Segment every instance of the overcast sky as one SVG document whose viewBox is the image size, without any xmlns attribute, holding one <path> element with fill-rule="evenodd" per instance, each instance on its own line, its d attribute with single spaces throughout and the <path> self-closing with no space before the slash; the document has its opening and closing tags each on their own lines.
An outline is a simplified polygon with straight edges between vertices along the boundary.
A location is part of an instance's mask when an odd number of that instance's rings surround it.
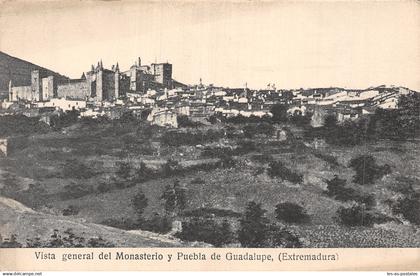
<svg viewBox="0 0 420 276">
<path fill-rule="evenodd" d="M 420 3 L 415 1 L 359 2 L 344 2 L 230 1 L 213 2 L 179 2 L 152 1 L 44 2 L 7 2 L 0 5 L 0 50 L 74 78 L 78 77 L 101 58 L 105 67 L 110 67 L 118 61 L 121 70 L 128 69 L 140 55 L 143 63 L 166 62 L 173 63 L 173 78 L 186 83 L 198 83 L 200 76 L 204 82 L 233 87 L 242 87 L 247 82 L 249 87 L 260 88 L 274 82 L 278 88 L 324 87 L 335 86 L 361 88 L 384 84 L 402 85 L 420 91 Z"/>
</svg>

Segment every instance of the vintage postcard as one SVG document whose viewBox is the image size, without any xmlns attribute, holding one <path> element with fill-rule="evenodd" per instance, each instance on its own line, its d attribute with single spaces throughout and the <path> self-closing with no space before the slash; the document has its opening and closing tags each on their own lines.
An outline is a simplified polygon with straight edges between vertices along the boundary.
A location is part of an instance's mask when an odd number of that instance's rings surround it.
<svg viewBox="0 0 420 276">
<path fill-rule="evenodd" d="M 145 270 L 343 270 L 420 271 L 420 1 L 299 1 L 191 0 L 163 1 L 37 1 L 0 1 L 0 271 Z"/>
</svg>

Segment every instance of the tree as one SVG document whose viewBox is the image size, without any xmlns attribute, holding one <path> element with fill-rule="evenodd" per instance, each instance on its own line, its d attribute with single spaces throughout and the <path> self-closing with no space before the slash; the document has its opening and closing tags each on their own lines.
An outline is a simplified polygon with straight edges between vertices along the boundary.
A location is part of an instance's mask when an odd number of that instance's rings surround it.
<svg viewBox="0 0 420 276">
<path fill-rule="evenodd" d="M 269 226 L 269 241 L 268 243 L 269 247 L 295 248 L 299 248 L 302 247 L 302 243 L 297 236 L 286 229 L 278 226 L 274 224 L 273 224 Z"/>
<path fill-rule="evenodd" d="M 162 170 L 164 176 L 167 177 L 168 177 L 172 175 L 178 170 L 179 166 L 178 162 L 174 160 L 170 159 L 168 159 L 166 163 L 163 165 Z"/>
<path fill-rule="evenodd" d="M 345 207 L 340 207 L 337 211 L 338 218 L 337 216 L 338 221 L 344 225 L 349 226 L 371 226 L 374 221 L 374 218 L 369 212 L 368 213 L 364 204 L 355 204 L 352 206 L 347 208 Z"/>
<path fill-rule="evenodd" d="M 134 209 L 139 219 L 141 218 L 143 214 L 145 209 L 148 205 L 148 200 L 143 192 L 141 190 L 137 192 L 137 193 L 132 199 L 131 201 Z"/>
<path fill-rule="evenodd" d="M 293 183 L 302 183 L 303 179 L 303 175 L 294 172 L 285 166 L 282 162 L 278 161 L 274 161 L 269 164 L 268 172 L 269 176 L 274 177 L 278 177 L 284 180 L 287 180 Z"/>
<path fill-rule="evenodd" d="M 408 195 L 407 195 L 396 202 L 392 208 L 394 214 L 402 214 L 404 218 L 414 224 L 419 225 L 420 225 L 420 193 L 413 193 Z"/>
<path fill-rule="evenodd" d="M 373 184 L 376 179 L 378 179 L 384 175 L 391 173 L 391 169 L 389 165 L 379 166 L 377 165 L 375 160 L 373 156 L 369 155 L 361 155 L 350 160 L 349 166 L 355 170 L 356 174 L 353 178 L 353 182 L 362 185 L 366 185 Z"/>
<path fill-rule="evenodd" d="M 270 111 L 273 115 L 272 120 L 277 123 L 282 122 L 287 122 L 288 118 L 287 114 L 288 106 L 289 105 L 283 104 L 276 104 L 271 107 Z"/>
<path fill-rule="evenodd" d="M 176 235 L 178 237 L 183 240 L 190 241 L 201 241 L 212 244 L 219 247 L 225 244 L 231 243 L 233 239 L 233 234 L 231 230 L 230 225 L 226 220 L 221 223 L 217 223 L 214 219 L 200 218 L 194 218 L 191 220 L 183 223 L 182 231 Z"/>
<path fill-rule="evenodd" d="M 266 210 L 262 209 L 261 204 L 258 204 L 253 201 L 250 201 L 247 206 L 244 214 L 240 221 L 240 227 L 238 235 L 238 238 L 243 247 L 265 247 L 268 235 L 268 225 L 269 221 L 265 216 Z"/>
<path fill-rule="evenodd" d="M 165 211 L 169 213 L 171 212 L 176 213 L 180 211 L 184 210 L 187 204 L 186 189 L 180 185 L 179 180 L 175 180 L 173 186 L 167 185 L 161 197 L 164 201 L 164 205 Z"/>
<path fill-rule="evenodd" d="M 329 196 L 337 200 L 345 202 L 350 201 L 355 201 L 361 204 L 364 204 L 368 208 L 372 207 L 375 203 L 375 197 L 371 194 L 362 194 L 354 189 L 346 186 L 346 179 L 340 179 L 337 175 L 332 179 L 326 181 L 327 185 L 327 190 L 325 193 Z"/>
<path fill-rule="evenodd" d="M 118 167 L 118 169 L 116 173 L 120 178 L 127 179 L 130 177 L 131 169 L 131 167 L 129 163 L 125 162 L 119 162 Z"/>
<path fill-rule="evenodd" d="M 283 202 L 285 203 L 280 203 L 276 205 L 275 214 L 276 212 L 276 218 L 279 220 L 284 221 L 288 223 L 303 223 L 308 222 L 310 218 L 303 207 L 297 204 L 289 202 Z"/>
<path fill-rule="evenodd" d="M 141 162 L 140 165 L 139 170 L 138 168 L 135 172 L 134 178 L 137 182 L 141 183 L 146 181 L 153 177 L 154 172 L 153 171 L 153 170 L 148 168 L 144 162 Z"/>
</svg>

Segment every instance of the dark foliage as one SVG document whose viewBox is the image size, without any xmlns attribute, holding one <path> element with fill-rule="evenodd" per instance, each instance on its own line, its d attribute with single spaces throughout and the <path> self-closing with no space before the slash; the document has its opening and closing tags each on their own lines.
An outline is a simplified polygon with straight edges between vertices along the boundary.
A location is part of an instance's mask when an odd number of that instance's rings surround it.
<svg viewBox="0 0 420 276">
<path fill-rule="evenodd" d="M 293 124 L 294 125 L 302 127 L 307 127 L 310 125 L 311 119 L 312 114 L 308 113 L 307 114 L 303 116 L 304 115 L 295 114 L 289 117 L 289 122 Z"/>
<path fill-rule="evenodd" d="M 233 241 L 233 233 L 230 225 L 228 221 L 226 220 L 221 223 L 219 223 L 211 219 L 194 218 L 190 221 L 183 222 L 182 231 L 176 234 L 177 237 L 183 240 L 188 241 L 200 241 L 212 244 L 216 246 L 216 247 L 220 247 Z"/>
<path fill-rule="evenodd" d="M 177 117 L 178 127 L 182 127 L 186 128 L 190 127 L 191 128 L 196 128 L 202 125 L 201 123 L 190 120 L 188 116 L 184 115 L 181 115 Z"/>
<path fill-rule="evenodd" d="M 142 183 L 148 180 L 153 177 L 155 173 L 154 170 L 151 169 L 146 166 L 144 162 L 141 162 L 139 168 L 135 170 L 134 177 L 134 181 L 138 183 Z"/>
<path fill-rule="evenodd" d="M 140 189 L 131 200 L 134 210 L 139 218 L 141 218 L 143 214 L 145 209 L 148 205 L 148 200 L 143 192 Z"/>
<path fill-rule="evenodd" d="M 193 179 L 192 179 L 190 183 L 193 184 L 205 184 L 205 180 L 202 179 L 198 177 L 197 177 Z"/>
<path fill-rule="evenodd" d="M 272 120 L 277 123 L 282 122 L 287 122 L 288 118 L 287 109 L 288 111 L 288 105 L 282 104 L 276 104 L 271 107 L 270 111 L 273 115 Z"/>
<path fill-rule="evenodd" d="M 374 181 L 378 179 L 387 174 L 391 173 L 391 169 L 389 165 L 380 166 L 376 164 L 374 157 L 370 155 L 361 155 L 350 160 L 349 166 L 355 170 L 356 174 L 353 179 L 353 182 L 362 185 L 369 185 L 374 183 Z"/>
<path fill-rule="evenodd" d="M 30 118 L 23 115 L 9 115 L 5 116 L 0 116 L 0 137 L 3 137 L 19 135 L 27 135 L 48 133 L 51 129 L 48 125 L 44 123 L 39 121 L 39 118 Z"/>
<path fill-rule="evenodd" d="M 303 207 L 297 204 L 289 202 L 285 202 L 283 203 L 279 203 L 276 207 L 275 211 L 276 217 L 278 220 L 283 221 L 289 223 L 306 223 L 310 221 L 310 218 Z"/>
<path fill-rule="evenodd" d="M 110 218 L 101 222 L 101 224 L 116 228 L 127 230 L 132 230 L 139 229 L 140 227 L 140 221 L 136 219 L 137 220 L 134 220 L 130 218 L 122 218 L 120 219 Z"/>
<path fill-rule="evenodd" d="M 420 193 L 412 193 L 398 200 L 392 207 L 393 213 L 396 214 L 400 214 L 407 220 L 414 224 L 419 225 L 420 225 Z"/>
<path fill-rule="evenodd" d="M 265 122 L 260 122 L 262 123 L 252 124 L 248 124 L 244 126 L 242 130 L 243 130 L 244 136 L 247 138 L 252 138 L 256 135 L 259 135 L 272 136 L 274 132 L 274 127 L 271 123 Z"/>
<path fill-rule="evenodd" d="M 420 98 L 418 93 L 413 93 L 408 95 L 402 95 L 399 100 L 399 104 L 398 109 L 392 110 L 385 110 L 380 108 L 376 109 L 375 113 L 367 119 L 360 119 L 356 121 L 346 121 L 342 124 L 338 125 L 334 115 L 330 115 L 325 118 L 324 126 L 319 128 L 307 128 L 304 135 L 306 140 L 311 140 L 315 138 L 322 138 L 329 144 L 345 146 L 351 146 L 360 144 L 371 141 L 375 141 L 379 139 L 404 140 L 414 139 L 420 135 Z"/>
<path fill-rule="evenodd" d="M 93 187 L 88 185 L 75 183 L 72 183 L 65 186 L 64 185 L 64 190 L 60 194 L 61 199 L 65 200 L 69 199 L 73 199 L 82 197 L 86 195 L 94 192 L 94 188 Z"/>
<path fill-rule="evenodd" d="M 346 186 L 346 179 L 340 179 L 337 175 L 332 179 L 326 181 L 327 185 L 327 189 L 326 194 L 331 197 L 337 200 L 345 202 L 350 201 L 355 201 L 361 204 L 365 204 L 368 208 L 372 207 L 375 203 L 375 197 L 371 194 L 361 194 L 354 189 Z"/>
<path fill-rule="evenodd" d="M 130 177 L 131 171 L 131 167 L 129 163 L 125 162 L 119 162 L 118 164 L 118 168 L 116 172 L 116 175 L 121 178 L 124 179 L 128 179 Z"/>
<path fill-rule="evenodd" d="M 96 189 L 98 193 L 106 193 L 112 190 L 113 189 L 113 185 L 105 182 L 102 182 L 98 184 Z"/>
<path fill-rule="evenodd" d="M 269 164 L 268 172 L 269 176 L 274 177 L 278 177 L 284 180 L 287 180 L 293 183 L 302 183 L 303 179 L 303 175 L 294 172 L 285 166 L 282 162 L 278 161 L 274 161 Z"/>
<path fill-rule="evenodd" d="M 352 206 L 347 208 L 345 207 L 340 207 L 337 211 L 337 220 L 343 225 L 352 227 L 353 226 L 371 226 L 374 222 L 374 217 L 371 213 L 367 211 L 365 205 L 355 204 Z"/>
<path fill-rule="evenodd" d="M 71 248 L 94 247 L 115 247 L 115 245 L 107 241 L 100 237 L 91 238 L 87 240 L 84 238 L 76 235 L 73 230 L 69 228 L 62 233 L 58 229 L 54 229 L 52 234 L 48 240 L 44 241 L 39 238 L 32 239 L 28 239 L 26 247 L 35 248 Z"/>
<path fill-rule="evenodd" d="M 273 224 L 268 227 L 268 238 L 266 242 L 266 247 L 270 247 L 270 248 L 274 247 L 289 248 L 299 248 L 303 247 L 303 245 L 299 238 L 294 234 L 288 230 L 282 227 L 280 227 L 274 224 Z"/>
<path fill-rule="evenodd" d="M 392 191 L 404 194 L 405 195 L 411 195 L 415 193 L 415 191 L 413 187 L 416 185 L 420 185 L 420 181 L 419 181 L 415 179 L 403 176 L 399 176 L 396 178 L 396 182 L 393 182 L 389 187 Z"/>
<path fill-rule="evenodd" d="M 78 214 L 79 212 L 79 208 L 73 205 L 69 205 L 67 208 L 63 209 L 62 213 L 64 217 L 65 216 L 73 216 Z"/>
<path fill-rule="evenodd" d="M 175 179 L 173 186 L 167 185 L 161 197 L 161 198 L 164 202 L 164 205 L 165 211 L 169 213 L 174 212 L 176 213 L 181 211 L 184 210 L 187 204 L 186 189 L 180 185 L 179 181 Z"/>
<path fill-rule="evenodd" d="M 80 112 L 76 110 L 72 110 L 57 116 L 53 116 L 52 115 L 50 124 L 53 129 L 58 130 L 72 125 L 76 123 L 80 114 Z"/>
<path fill-rule="evenodd" d="M 67 160 L 63 168 L 62 174 L 64 179 L 65 178 L 86 179 L 93 177 L 95 174 L 94 170 L 93 170 L 89 167 L 83 163 L 82 163 L 76 159 L 71 159 L 73 160 Z"/>
<path fill-rule="evenodd" d="M 326 162 L 333 168 L 335 168 L 339 166 L 340 164 L 338 162 L 336 157 L 331 155 L 324 154 L 320 152 L 313 152 L 313 155 L 318 158 Z"/>
<path fill-rule="evenodd" d="M 165 216 L 161 216 L 160 214 L 156 213 L 150 218 L 151 219 L 141 221 L 140 229 L 164 234 L 169 232 L 172 228 L 172 221 L 169 217 Z"/>
<path fill-rule="evenodd" d="M 250 201 L 247 206 L 244 214 L 240 221 L 240 228 L 238 232 L 238 239 L 243 247 L 265 247 L 267 242 L 269 231 L 269 220 L 265 217 L 266 210 L 263 209 L 260 204 Z"/>
</svg>

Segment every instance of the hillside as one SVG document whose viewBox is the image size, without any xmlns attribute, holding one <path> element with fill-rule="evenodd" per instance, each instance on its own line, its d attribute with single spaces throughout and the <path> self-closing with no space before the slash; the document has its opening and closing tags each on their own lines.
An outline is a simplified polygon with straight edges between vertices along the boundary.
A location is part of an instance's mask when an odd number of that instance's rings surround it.
<svg viewBox="0 0 420 276">
<path fill-rule="evenodd" d="M 92 223 L 88 223 L 83 219 L 74 219 L 37 212 L 12 199 L 0 197 L 0 235 L 4 240 L 10 238 L 12 234 L 16 235 L 16 241 L 26 247 L 27 240 L 37 241 L 38 237 L 40 242 L 46 242 L 54 234 L 54 230 L 64 237 L 66 233 L 72 233 L 76 237 L 88 240 L 93 238 L 102 239 L 108 243 L 118 247 L 171 247 L 186 246 L 176 239 L 172 239 L 166 236 L 144 231 L 129 232 L 122 230 Z"/>
<path fill-rule="evenodd" d="M 31 75 L 31 71 L 36 70 L 45 70 L 51 75 L 63 77 L 63 76 L 51 70 L 38 65 L 32 63 L 9 55 L 5 53 L 0 51 L 0 99 L 2 94 L 7 94 L 8 90 L 9 82 L 11 79 L 13 86 L 19 86 L 30 85 Z"/>
</svg>

